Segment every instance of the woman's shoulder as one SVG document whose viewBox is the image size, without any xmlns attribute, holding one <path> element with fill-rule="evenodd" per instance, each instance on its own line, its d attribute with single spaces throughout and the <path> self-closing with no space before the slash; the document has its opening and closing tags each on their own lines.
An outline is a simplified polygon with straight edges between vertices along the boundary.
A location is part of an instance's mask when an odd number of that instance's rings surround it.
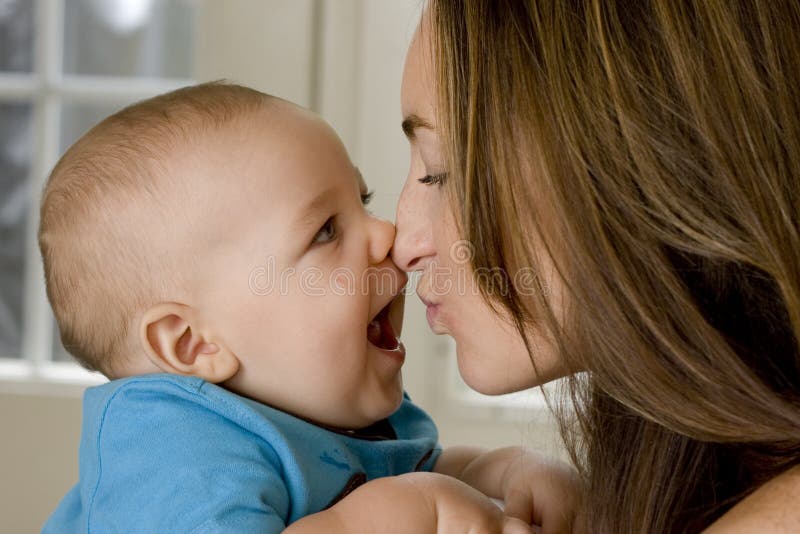
<svg viewBox="0 0 800 534">
<path fill-rule="evenodd" d="M 705 531 L 706 534 L 721 534 L 747 532 L 793 533 L 800 532 L 800 466 L 796 466 L 777 476 L 766 483 L 731 509 Z"/>
</svg>

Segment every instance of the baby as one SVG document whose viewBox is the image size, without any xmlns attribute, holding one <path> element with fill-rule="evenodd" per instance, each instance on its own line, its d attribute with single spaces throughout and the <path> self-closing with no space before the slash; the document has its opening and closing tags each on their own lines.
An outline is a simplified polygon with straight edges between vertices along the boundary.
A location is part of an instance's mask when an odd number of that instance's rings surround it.
<svg viewBox="0 0 800 534">
<path fill-rule="evenodd" d="M 405 353 L 400 337 L 406 276 L 389 259 L 395 228 L 364 208 L 371 194 L 334 131 L 311 112 L 248 88 L 212 82 L 182 89 L 132 105 L 102 121 L 70 148 L 54 168 L 43 195 L 39 236 L 49 298 L 66 348 L 86 367 L 102 372 L 112 381 L 85 392 L 79 480 L 44 527 L 44 532 L 281 532 L 292 523 L 294 531 L 363 532 L 368 528 L 398 528 L 397 518 L 380 514 L 381 505 L 408 512 L 403 530 L 422 533 L 459 515 L 434 494 L 427 496 L 433 507 L 413 513 L 416 501 L 392 490 L 374 489 L 375 510 L 360 510 L 344 524 L 322 513 L 369 479 L 432 470 L 461 478 L 489 496 L 521 503 L 512 506 L 530 516 L 525 453 L 515 448 L 487 453 L 464 448 L 440 449 L 433 421 L 403 394 L 401 374 Z M 488 508 L 483 519 L 490 530 L 529 528 Z"/>
</svg>

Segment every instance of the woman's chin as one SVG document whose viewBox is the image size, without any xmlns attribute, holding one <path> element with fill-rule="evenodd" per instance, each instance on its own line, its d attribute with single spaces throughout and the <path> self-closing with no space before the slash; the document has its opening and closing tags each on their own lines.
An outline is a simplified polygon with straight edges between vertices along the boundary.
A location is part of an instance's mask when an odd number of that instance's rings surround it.
<svg viewBox="0 0 800 534">
<path fill-rule="evenodd" d="M 481 394 L 492 396 L 511 393 L 537 386 L 540 382 L 531 367 L 522 371 L 511 369 L 496 359 L 489 353 L 481 355 L 461 350 L 457 343 L 456 347 L 457 361 L 460 375 L 466 384 L 472 389 Z"/>
</svg>

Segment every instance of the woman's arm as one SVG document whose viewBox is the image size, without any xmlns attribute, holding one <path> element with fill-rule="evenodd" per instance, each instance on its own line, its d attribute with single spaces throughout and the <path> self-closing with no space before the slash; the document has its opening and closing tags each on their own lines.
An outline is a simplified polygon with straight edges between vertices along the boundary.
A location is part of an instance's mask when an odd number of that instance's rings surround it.
<svg viewBox="0 0 800 534">
<path fill-rule="evenodd" d="M 365 532 L 378 532 L 390 534 L 467 534 L 477 532 L 491 534 L 529 534 L 533 531 L 521 521 L 508 518 L 486 497 L 474 489 L 452 478 L 437 474 L 421 472 L 377 479 L 361 486 L 330 509 L 304 518 L 290 525 L 284 532 L 288 534 L 317 534 L 321 532 L 336 534 L 361 534 Z"/>
<path fill-rule="evenodd" d="M 704 531 L 707 534 L 732 534 L 758 532 L 766 532 L 779 534 L 800 532 L 800 465 L 779 475 L 766 483 L 740 502 Z"/>
</svg>

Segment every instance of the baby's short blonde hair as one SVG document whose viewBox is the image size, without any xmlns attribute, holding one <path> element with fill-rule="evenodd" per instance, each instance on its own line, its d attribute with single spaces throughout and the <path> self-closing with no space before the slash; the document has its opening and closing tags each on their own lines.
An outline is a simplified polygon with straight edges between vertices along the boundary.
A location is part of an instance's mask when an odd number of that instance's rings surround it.
<svg viewBox="0 0 800 534">
<path fill-rule="evenodd" d="M 137 313 L 165 298 L 181 278 L 180 264 L 164 268 L 170 258 L 158 257 L 147 246 L 147 236 L 137 231 L 136 221 L 169 220 L 168 208 L 174 203 L 163 198 L 169 188 L 169 164 L 178 150 L 190 152 L 201 136 L 254 113 L 267 103 L 269 96 L 252 89 L 221 82 L 213 82 L 184 88 L 136 103 L 106 118 L 77 141 L 63 156 L 52 171 L 43 193 L 38 239 L 43 260 L 48 299 L 53 309 L 65 348 L 84 366 L 113 378 L 136 347 L 132 330 Z"/>
</svg>

